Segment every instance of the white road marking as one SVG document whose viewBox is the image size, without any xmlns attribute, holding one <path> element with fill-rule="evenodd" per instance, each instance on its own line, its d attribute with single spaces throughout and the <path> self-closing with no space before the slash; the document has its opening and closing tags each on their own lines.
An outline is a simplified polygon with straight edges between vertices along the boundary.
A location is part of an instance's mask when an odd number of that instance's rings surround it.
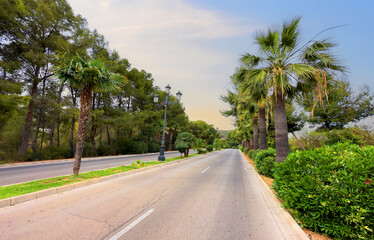
<svg viewBox="0 0 374 240">
<path fill-rule="evenodd" d="M 109 239 L 112 240 L 116 240 L 120 238 L 123 235 L 130 230 L 139 223 L 152 213 L 154 210 L 155 209 L 151 209 L 148 211 L 133 222 L 125 228 L 123 229 L 111 238 Z"/>
<path fill-rule="evenodd" d="M 206 169 L 201 172 L 202 173 L 203 173 L 209 169 L 211 167 L 207 167 Z"/>
</svg>

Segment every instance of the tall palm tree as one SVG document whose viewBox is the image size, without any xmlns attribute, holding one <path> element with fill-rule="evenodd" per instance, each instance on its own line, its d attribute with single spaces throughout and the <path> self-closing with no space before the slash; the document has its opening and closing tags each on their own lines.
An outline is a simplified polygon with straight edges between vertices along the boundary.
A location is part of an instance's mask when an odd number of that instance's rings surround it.
<svg viewBox="0 0 374 240">
<path fill-rule="evenodd" d="M 260 49 L 260 56 L 248 54 L 244 55 L 248 62 L 257 65 L 247 75 L 248 78 L 255 82 L 266 85 L 273 98 L 276 150 L 276 161 L 280 162 L 285 160 L 289 152 L 289 148 L 287 122 L 285 102 L 287 95 L 297 82 L 302 82 L 308 79 L 312 81 L 319 82 L 324 81 L 327 71 L 333 64 L 334 59 L 327 52 L 328 49 L 326 41 L 319 42 L 311 40 L 298 49 L 299 37 L 298 25 L 301 18 L 296 18 L 288 23 L 284 23 L 281 30 L 268 30 L 267 32 L 259 33 L 256 38 L 256 42 Z M 303 53 L 307 49 L 311 57 L 313 56 L 325 59 L 331 63 L 325 64 L 323 69 L 317 67 L 310 62 L 306 61 Z M 336 68 L 330 68 L 333 70 L 339 70 Z M 318 63 L 321 60 L 315 59 Z M 317 55 L 312 53 L 321 53 Z"/>
<path fill-rule="evenodd" d="M 92 103 L 92 97 L 93 91 L 98 92 L 112 91 L 120 88 L 125 82 L 126 77 L 109 72 L 103 63 L 99 60 L 87 61 L 81 58 L 78 54 L 72 57 L 68 52 L 57 55 L 60 63 L 56 70 L 56 76 L 63 82 L 65 82 L 74 88 L 78 88 L 81 89 L 80 102 L 80 111 L 78 120 L 77 139 L 73 172 L 76 177 L 79 173 L 83 149 L 83 145 L 86 134 L 86 128 Z"/>
</svg>

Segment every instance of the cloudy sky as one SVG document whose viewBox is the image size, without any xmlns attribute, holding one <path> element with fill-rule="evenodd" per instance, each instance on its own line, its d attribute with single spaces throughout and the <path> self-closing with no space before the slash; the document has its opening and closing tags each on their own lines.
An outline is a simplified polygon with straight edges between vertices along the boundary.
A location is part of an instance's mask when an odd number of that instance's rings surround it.
<svg viewBox="0 0 374 240">
<path fill-rule="evenodd" d="M 123 58 L 127 58 L 134 67 L 145 70 L 153 75 L 156 85 L 163 89 L 168 83 L 172 88 L 172 95 L 179 90 L 183 93 L 182 100 L 190 120 L 203 120 L 221 129 L 234 129 L 233 120 L 221 116 L 220 111 L 229 107 L 218 99 L 231 88 L 230 77 L 239 63 L 240 55 L 246 52 L 256 53 L 257 48 L 254 44 L 254 36 L 257 31 L 281 24 L 284 21 L 299 16 L 303 17 L 300 24 L 302 42 L 306 42 L 322 30 L 339 25 L 348 24 L 346 26 L 323 33 L 319 39 L 328 38 L 338 44 L 335 53 L 342 64 L 348 67 L 347 77 L 355 88 L 360 88 L 364 83 L 374 89 L 374 80 L 372 76 L 374 49 L 374 33 L 373 29 L 374 17 L 374 1 L 368 0 L 357 1 L 347 0 L 317 0 L 313 1 L 301 0 L 268 1 L 236 0 L 78 0 L 68 0 L 76 14 L 81 14 L 88 21 L 90 29 L 97 29 L 109 42 L 111 49 L 116 49 Z"/>
</svg>

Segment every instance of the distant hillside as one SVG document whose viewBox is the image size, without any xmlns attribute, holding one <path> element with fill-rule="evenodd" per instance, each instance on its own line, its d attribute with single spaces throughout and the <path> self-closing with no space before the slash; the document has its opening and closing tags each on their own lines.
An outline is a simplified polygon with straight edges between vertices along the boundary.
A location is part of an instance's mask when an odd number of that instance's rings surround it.
<svg viewBox="0 0 374 240">
<path fill-rule="evenodd" d="M 219 134 L 220 132 L 222 136 L 223 135 L 224 138 L 227 138 L 227 135 L 230 130 L 218 130 Z"/>
</svg>

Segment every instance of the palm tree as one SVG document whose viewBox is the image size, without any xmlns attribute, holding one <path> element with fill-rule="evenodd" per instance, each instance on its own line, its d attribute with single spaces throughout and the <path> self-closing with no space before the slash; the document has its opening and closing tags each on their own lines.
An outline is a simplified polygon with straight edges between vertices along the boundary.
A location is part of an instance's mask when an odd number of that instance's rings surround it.
<svg viewBox="0 0 374 240">
<path fill-rule="evenodd" d="M 252 68 L 248 68 L 242 67 L 236 76 L 235 80 L 241 90 L 242 94 L 248 99 L 248 102 L 252 102 L 256 107 L 258 114 L 254 114 L 253 125 L 254 129 L 254 138 L 258 137 L 255 134 L 259 133 L 260 143 L 259 149 L 263 150 L 267 148 L 266 125 L 265 110 L 268 100 L 268 89 L 266 85 L 262 82 L 258 82 L 254 81 L 248 77 L 249 73 L 251 72 Z M 246 64 L 247 60 L 245 56 L 240 61 L 245 65 L 250 66 L 254 66 L 257 64 Z M 257 141 L 254 141 L 255 145 L 256 145 Z M 258 131 L 256 130 L 258 125 Z"/>
<path fill-rule="evenodd" d="M 276 161 L 280 162 L 284 161 L 289 152 L 287 121 L 285 103 L 288 94 L 293 87 L 292 82 L 302 82 L 307 79 L 317 82 L 322 82 L 325 80 L 326 72 L 333 64 L 334 60 L 327 52 L 329 45 L 324 41 L 313 41 L 313 39 L 299 49 L 297 46 L 299 41 L 298 34 L 299 36 L 298 25 L 301 18 L 295 18 L 289 23 L 284 23 L 281 31 L 269 29 L 267 32 L 259 33 L 256 38 L 256 42 L 260 49 L 260 55 L 258 56 L 247 54 L 244 57 L 246 61 L 256 67 L 247 73 L 247 77 L 255 83 L 267 85 L 268 92 L 272 94 L 274 110 L 275 137 L 276 145 Z M 324 68 L 322 69 L 307 61 L 304 54 L 307 49 L 310 57 L 316 57 L 315 61 L 320 62 L 323 57 L 330 64 L 323 64 Z M 340 70 L 337 68 L 330 68 L 333 70 Z"/>
<path fill-rule="evenodd" d="M 86 128 L 92 103 L 92 97 L 93 91 L 98 92 L 112 91 L 120 88 L 125 82 L 125 77 L 117 74 L 110 73 L 102 62 L 98 60 L 88 61 L 81 58 L 78 54 L 73 57 L 67 52 L 57 55 L 60 62 L 60 66 L 57 66 L 56 75 L 61 81 L 67 83 L 74 88 L 78 88 L 81 89 L 80 102 L 80 111 L 78 120 L 77 139 L 73 172 L 76 177 L 79 173 L 83 149 L 83 145 L 86 134 Z"/>
</svg>

